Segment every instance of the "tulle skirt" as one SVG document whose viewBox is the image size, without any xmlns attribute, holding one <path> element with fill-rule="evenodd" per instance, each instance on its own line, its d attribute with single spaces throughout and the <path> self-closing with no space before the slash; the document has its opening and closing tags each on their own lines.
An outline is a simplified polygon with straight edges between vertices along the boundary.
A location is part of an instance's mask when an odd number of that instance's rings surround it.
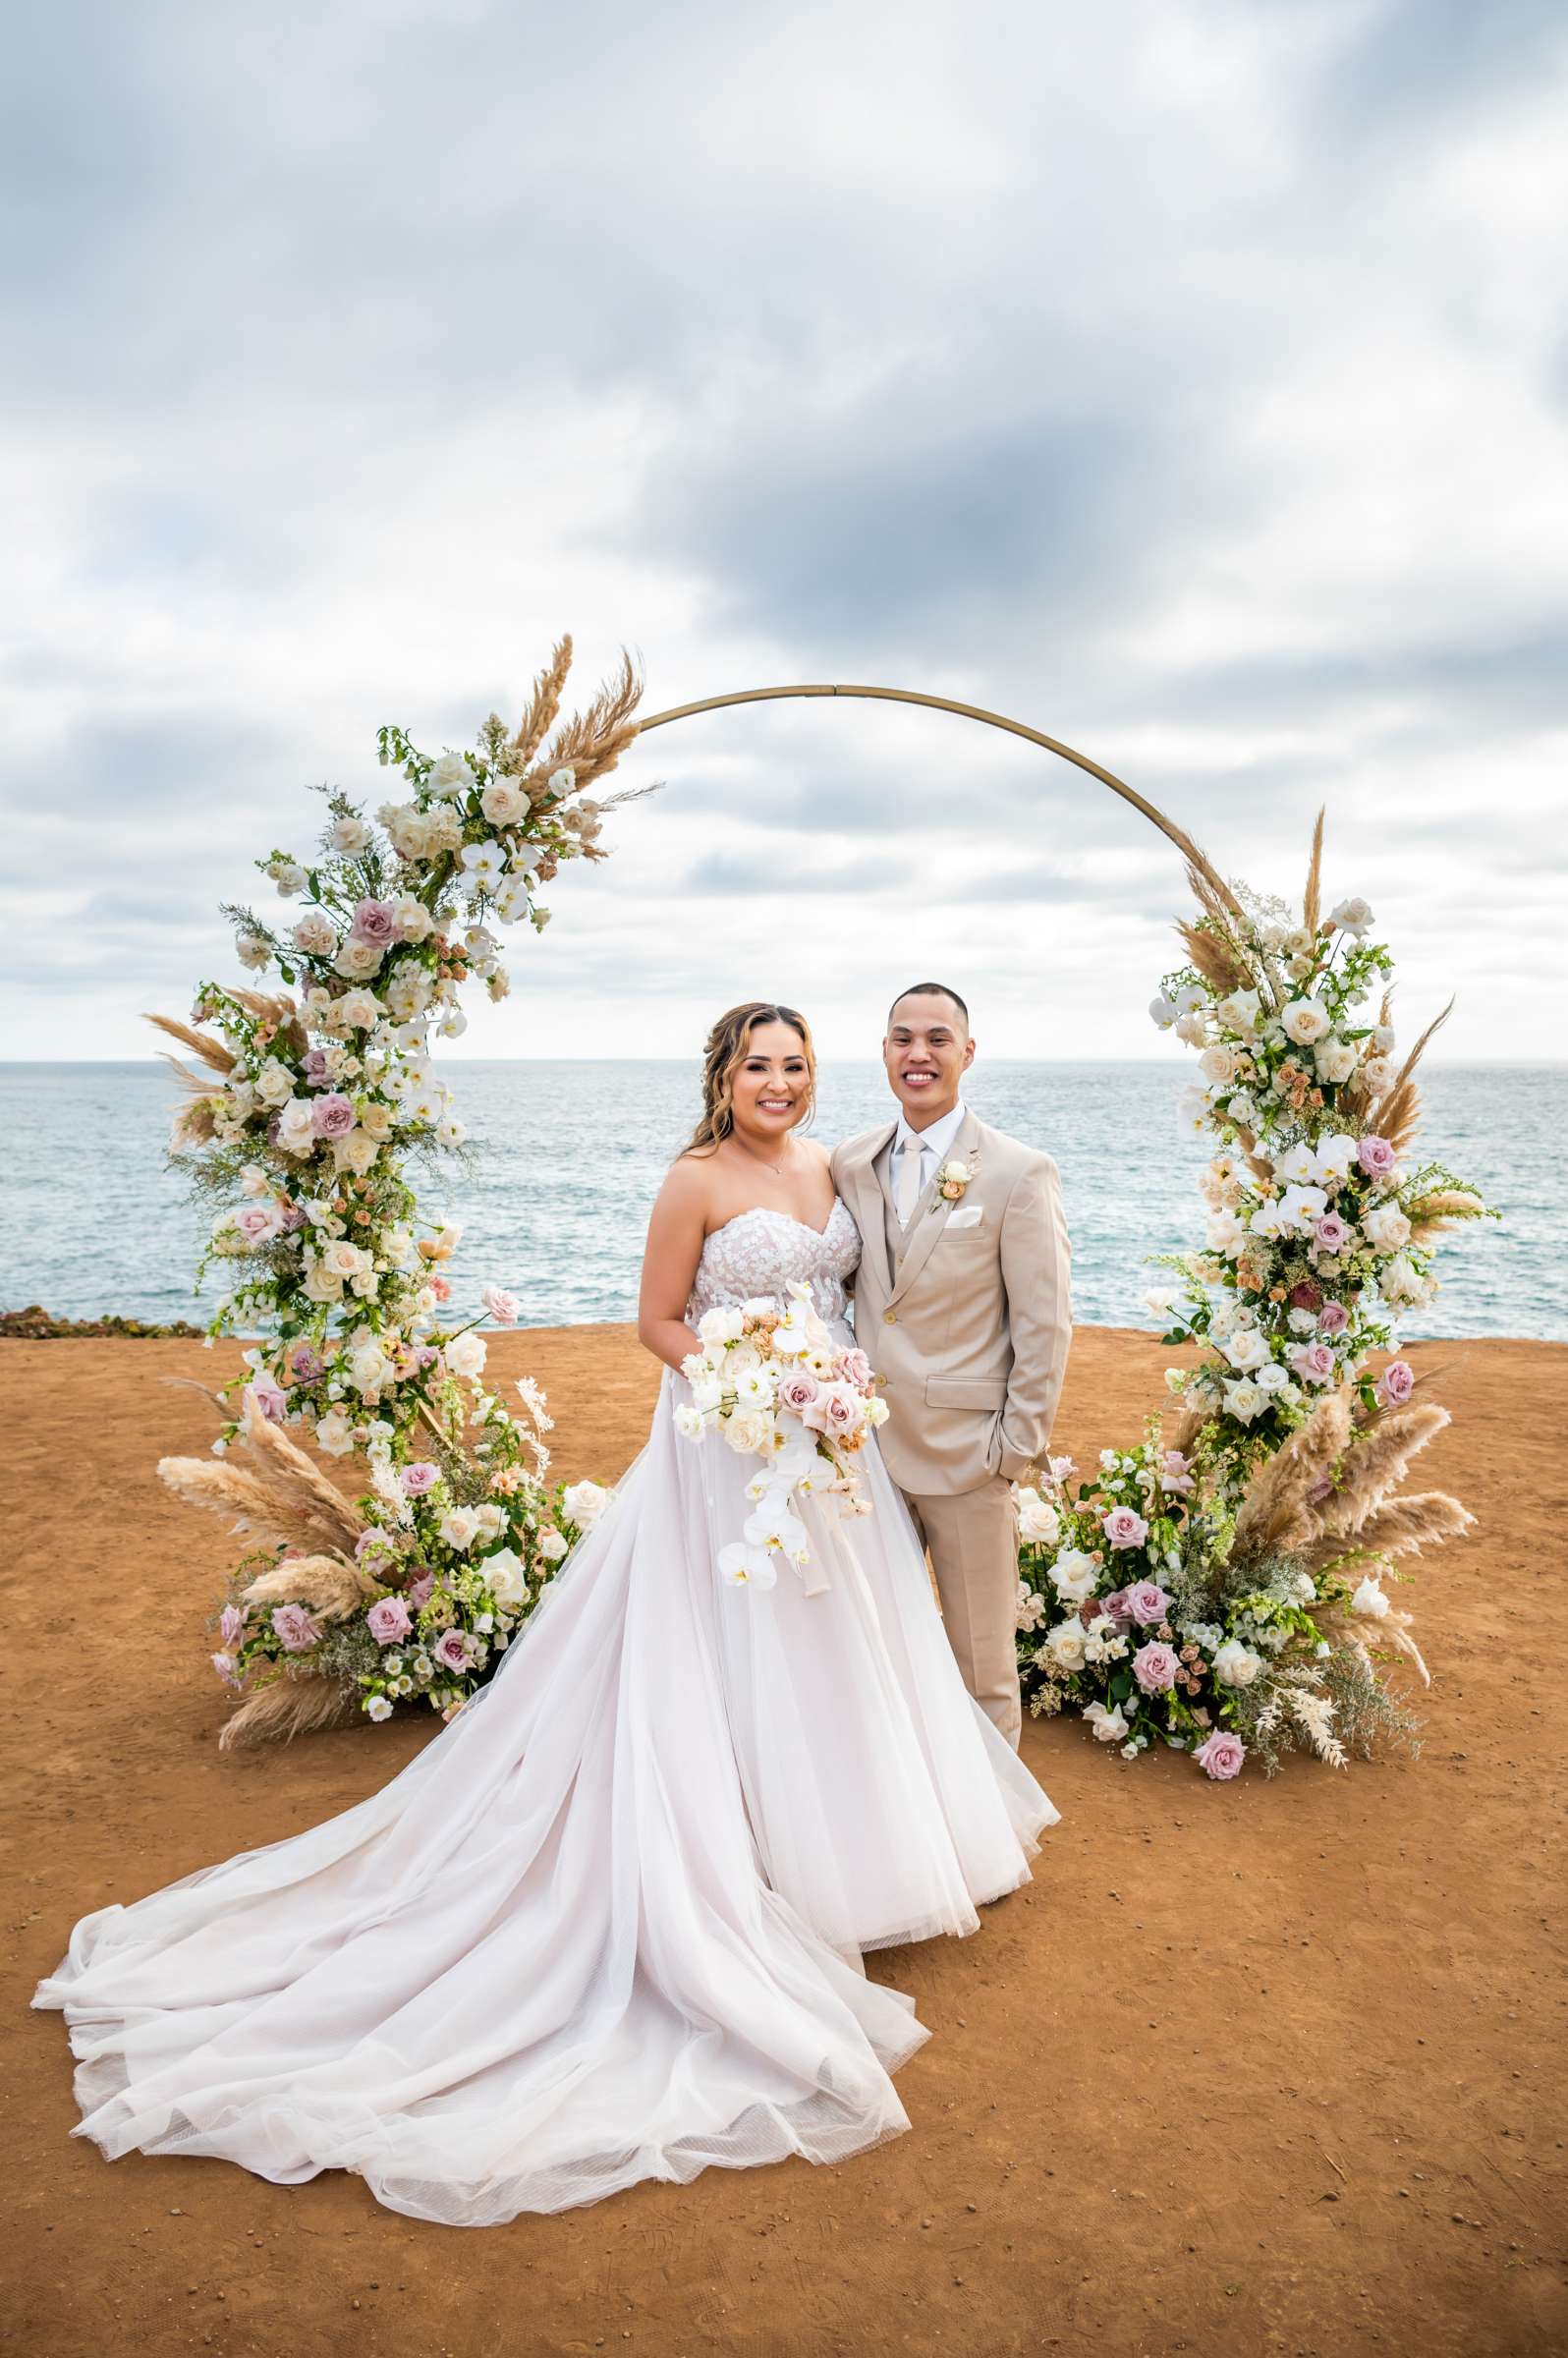
<svg viewBox="0 0 1568 2358">
<path fill-rule="evenodd" d="M 867 1979 L 863 1950 L 978 1928 L 977 1906 L 1020 1884 L 1055 1808 L 960 1683 L 908 1511 L 871 1447 L 863 1464 L 873 1515 L 847 1520 L 829 1500 L 805 1502 L 811 1544 L 829 1586 L 811 1596 L 788 1565 L 770 1591 L 723 1584 L 716 1551 L 740 1532 L 754 1461 L 674 1432 L 682 1379 L 666 1376 L 646 1446 L 480 1695 L 379 1792 L 322 1825 L 84 1917 L 31 2002 L 67 2015 L 83 2134 L 112 2160 L 131 2150 L 222 2157 L 278 2183 L 352 2168 L 389 2209 L 450 2224 L 481 2225 L 595 2200 L 644 2177 L 686 2181 L 707 2165 L 839 2160 L 909 2126 L 889 2076 L 927 2037 L 908 1996 Z"/>
</svg>

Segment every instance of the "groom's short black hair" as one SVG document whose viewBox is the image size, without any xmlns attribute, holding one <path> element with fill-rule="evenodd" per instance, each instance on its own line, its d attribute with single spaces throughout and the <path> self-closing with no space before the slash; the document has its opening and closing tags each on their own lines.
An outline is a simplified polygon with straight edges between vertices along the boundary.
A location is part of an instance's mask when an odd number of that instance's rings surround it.
<svg viewBox="0 0 1568 2358">
<path fill-rule="evenodd" d="M 904 997 L 912 995 L 937 995 L 947 998 L 957 1009 L 968 1032 L 970 1020 L 966 1001 L 950 986 L 934 981 L 924 981 L 908 986 L 899 992 L 892 1003 L 887 1020 L 890 1028 L 897 1007 Z"/>
</svg>

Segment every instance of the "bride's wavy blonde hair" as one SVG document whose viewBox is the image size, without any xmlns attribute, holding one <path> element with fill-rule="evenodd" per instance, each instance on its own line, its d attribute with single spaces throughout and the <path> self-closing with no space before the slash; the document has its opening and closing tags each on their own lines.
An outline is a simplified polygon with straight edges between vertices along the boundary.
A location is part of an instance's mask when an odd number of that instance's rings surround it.
<svg viewBox="0 0 1568 2358">
<path fill-rule="evenodd" d="M 784 1024 L 799 1036 L 809 1075 L 809 1095 L 797 1128 L 809 1121 L 814 1109 L 816 1067 L 812 1032 L 804 1016 L 792 1008 L 778 1003 L 747 1002 L 730 1009 L 714 1024 L 705 1043 L 703 1071 L 703 1112 L 683 1153 L 710 1154 L 733 1131 L 733 1076 L 750 1053 L 753 1037 L 760 1026 L 775 1022 Z"/>
</svg>

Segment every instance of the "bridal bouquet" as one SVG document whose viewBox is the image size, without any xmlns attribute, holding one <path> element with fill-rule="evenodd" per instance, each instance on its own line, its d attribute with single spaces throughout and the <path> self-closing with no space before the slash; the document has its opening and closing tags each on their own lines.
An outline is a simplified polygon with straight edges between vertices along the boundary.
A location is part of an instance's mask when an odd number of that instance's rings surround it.
<svg viewBox="0 0 1568 2358">
<path fill-rule="evenodd" d="M 849 1513 L 869 1512 L 856 1482 L 853 1461 L 868 1432 L 886 1421 L 887 1413 L 864 1351 L 839 1345 L 811 1305 L 809 1286 L 794 1283 L 786 1306 L 769 1296 L 708 1309 L 697 1325 L 702 1349 L 682 1362 L 693 1397 L 676 1409 L 676 1425 L 683 1437 L 700 1442 L 716 1430 L 736 1453 L 759 1456 L 764 1462 L 746 1491 L 755 1504 L 741 1538 L 720 1549 L 720 1573 L 733 1586 L 771 1587 L 776 1577 L 775 1556 L 784 1554 L 803 1572 L 809 1595 L 825 1585 L 812 1569 L 806 1530 L 794 1507 L 798 1493 L 833 1494 Z"/>
</svg>

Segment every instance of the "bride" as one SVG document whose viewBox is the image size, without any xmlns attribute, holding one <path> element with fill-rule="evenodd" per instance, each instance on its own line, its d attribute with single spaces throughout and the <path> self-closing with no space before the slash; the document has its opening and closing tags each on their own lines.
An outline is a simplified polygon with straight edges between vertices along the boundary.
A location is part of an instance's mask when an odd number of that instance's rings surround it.
<svg viewBox="0 0 1568 2358">
<path fill-rule="evenodd" d="M 131 2150 L 221 2157 L 279 2183 L 350 2168 L 393 2211 L 478 2226 L 595 2200 L 644 2177 L 686 2181 L 707 2165 L 838 2161 L 910 2125 L 889 2076 L 926 2038 L 910 1998 L 866 1977 L 864 1950 L 978 1929 L 978 1906 L 1019 1885 L 1056 1810 L 961 1683 L 908 1511 L 868 1438 L 860 1465 L 872 1515 L 849 1521 L 826 1499 L 802 1501 L 819 1594 L 785 1567 L 771 1589 L 724 1584 L 716 1556 L 745 1521 L 751 1464 L 713 1435 L 695 1446 L 675 1431 L 694 1322 L 706 1309 L 804 1283 L 840 1337 L 860 1240 L 820 1147 L 797 1134 L 812 1107 L 814 1064 L 807 1022 L 784 1006 L 747 1004 L 721 1018 L 707 1041 L 703 1119 L 662 1187 L 649 1224 L 639 1331 L 666 1369 L 646 1444 L 486 1687 L 381 1791 L 316 1827 L 198 1871 L 137 1902 L 85 1916 L 31 2002 L 68 2017 L 84 2134 L 111 2160 Z"/>
</svg>

